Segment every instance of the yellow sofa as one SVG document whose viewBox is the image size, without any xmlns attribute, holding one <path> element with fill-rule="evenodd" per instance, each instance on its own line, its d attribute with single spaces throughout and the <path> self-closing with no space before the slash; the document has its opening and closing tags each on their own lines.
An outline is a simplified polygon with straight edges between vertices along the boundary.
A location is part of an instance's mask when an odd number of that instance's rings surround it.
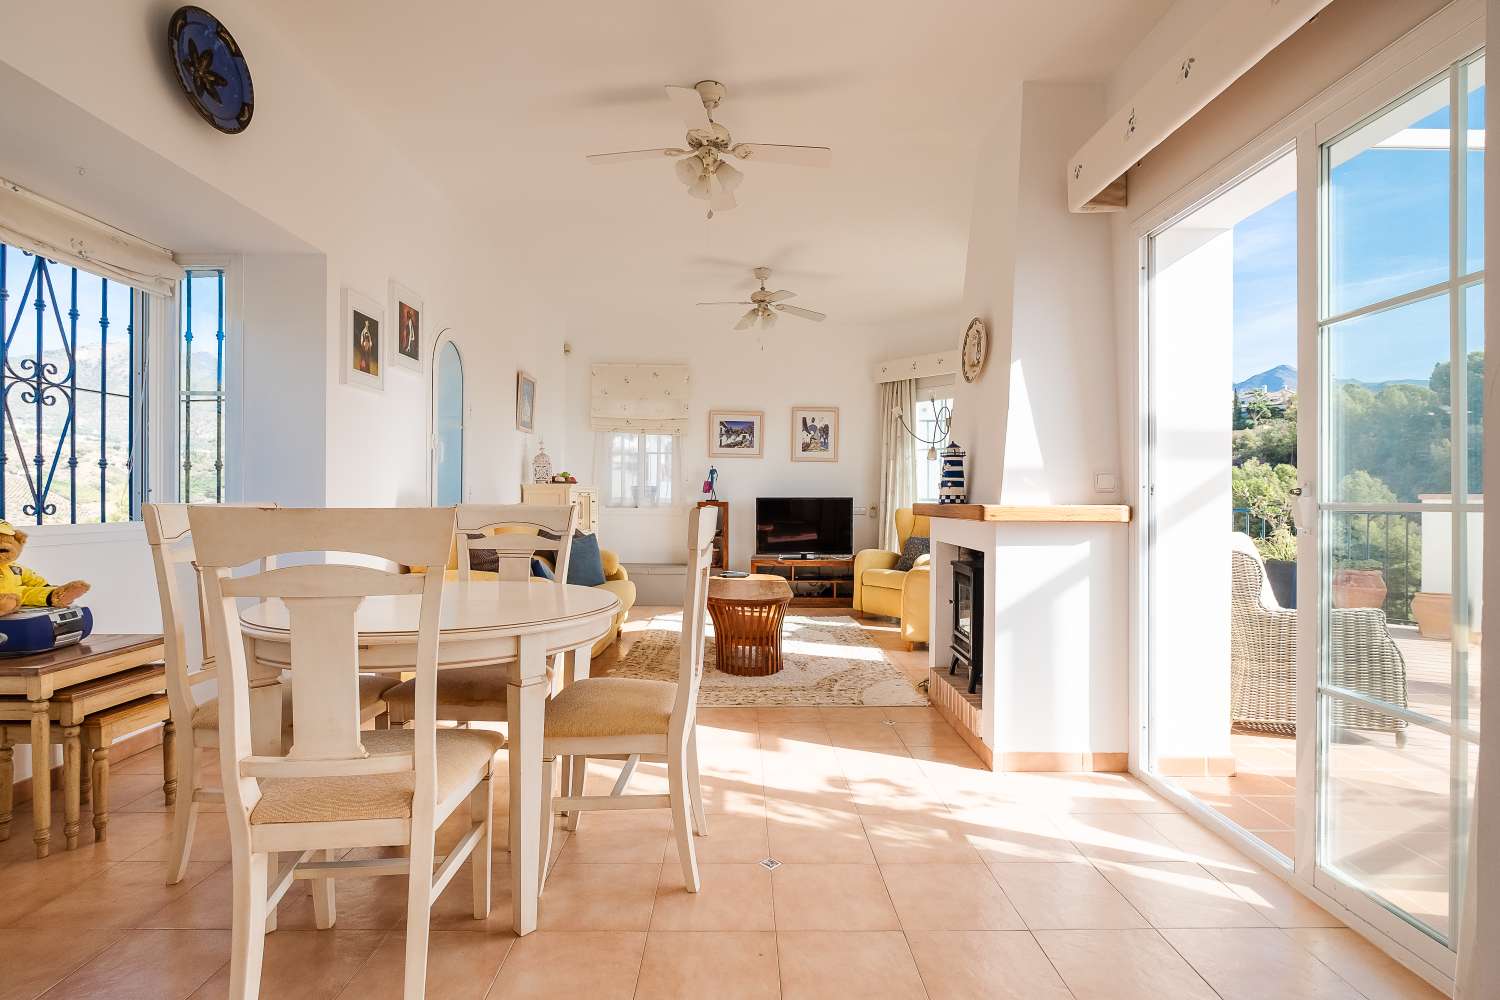
<svg viewBox="0 0 1500 1000">
<path fill-rule="evenodd" d="M 615 552 L 600 547 L 602 567 L 606 578 L 604 583 L 597 586 L 613 593 L 621 602 L 621 609 L 612 622 L 609 631 L 596 642 L 590 655 L 595 658 L 614 643 L 636 600 L 637 591 L 635 583 L 629 580 L 628 573 Z M 456 542 L 447 567 L 450 579 L 457 576 L 457 551 Z M 470 574 L 472 579 L 498 579 L 497 573 L 474 571 Z M 524 532 L 535 533 L 534 529 L 515 527 L 501 527 L 496 532 Z M 425 567 L 418 566 L 409 568 L 411 572 L 425 572 Z"/>
<path fill-rule="evenodd" d="M 929 639 L 930 617 L 930 555 L 920 556 L 910 571 L 895 570 L 900 554 L 882 549 L 860 551 L 855 557 L 853 607 L 857 612 L 900 619 L 902 637 L 910 648 Z M 930 537 L 930 520 L 924 516 L 915 516 L 911 508 L 900 508 L 894 514 L 900 544 L 904 548 L 908 537 Z"/>
</svg>

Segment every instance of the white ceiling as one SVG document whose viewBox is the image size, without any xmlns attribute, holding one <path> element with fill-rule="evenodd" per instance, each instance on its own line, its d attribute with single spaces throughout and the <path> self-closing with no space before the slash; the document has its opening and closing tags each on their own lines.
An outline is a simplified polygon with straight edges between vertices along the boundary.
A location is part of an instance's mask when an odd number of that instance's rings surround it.
<svg viewBox="0 0 1500 1000">
<path fill-rule="evenodd" d="M 493 221 L 493 238 L 525 245 L 579 324 L 630 316 L 684 324 L 705 319 L 690 304 L 750 290 L 749 266 L 765 262 L 778 270 L 773 284 L 798 291 L 801 303 L 833 314 L 826 326 L 924 326 L 949 320 L 961 296 L 978 146 L 998 98 L 1021 80 L 1104 80 L 1170 5 L 1170 0 L 924 0 L 916 3 L 786 0 L 741 3 L 658 0 L 611 2 L 478 3 L 473 0 L 260 0 L 287 37 L 474 217 Z M 717 78 L 729 91 L 715 117 L 740 141 L 832 146 L 831 170 L 745 162 L 738 209 L 709 220 L 674 178 L 669 160 L 592 166 L 582 159 L 588 153 L 682 144 L 685 130 L 660 88 Z"/>
</svg>

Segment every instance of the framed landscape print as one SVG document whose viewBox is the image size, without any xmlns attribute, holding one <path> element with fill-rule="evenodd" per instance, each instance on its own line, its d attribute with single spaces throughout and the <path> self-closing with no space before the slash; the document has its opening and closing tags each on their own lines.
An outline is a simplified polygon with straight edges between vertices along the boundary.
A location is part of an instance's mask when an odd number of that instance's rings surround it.
<svg viewBox="0 0 1500 1000">
<path fill-rule="evenodd" d="M 518 371 L 517 378 L 516 407 L 516 428 L 527 433 L 535 430 L 536 382 L 534 377 L 523 371 Z"/>
<path fill-rule="evenodd" d="M 736 457 L 761 458 L 763 453 L 763 429 L 764 415 L 762 411 L 710 410 L 709 415 L 708 438 L 708 453 L 710 457 Z"/>
<path fill-rule="evenodd" d="M 389 284 L 389 315 L 394 326 L 392 349 L 390 356 L 392 364 L 419 372 L 423 370 L 423 350 L 426 336 L 425 319 L 425 309 L 421 298 L 404 285 L 392 280 Z"/>
<path fill-rule="evenodd" d="M 793 407 L 791 411 L 791 457 L 794 462 L 834 462 L 838 461 L 839 429 L 839 411 L 837 407 Z"/>
<path fill-rule="evenodd" d="M 346 384 L 362 386 L 377 391 L 383 391 L 385 359 L 384 346 L 386 333 L 382 308 L 374 299 L 346 287 L 343 292 L 342 327 L 340 334 L 342 345 L 342 358 L 341 381 Z"/>
</svg>

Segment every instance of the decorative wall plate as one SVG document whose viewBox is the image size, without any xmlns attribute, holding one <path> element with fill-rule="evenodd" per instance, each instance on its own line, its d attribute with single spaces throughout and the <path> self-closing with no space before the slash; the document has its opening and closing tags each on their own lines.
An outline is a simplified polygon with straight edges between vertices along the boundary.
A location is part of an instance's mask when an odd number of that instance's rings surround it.
<svg viewBox="0 0 1500 1000">
<path fill-rule="evenodd" d="M 206 121 L 221 132 L 232 134 L 244 131 L 250 123 L 254 108 L 254 97 L 250 71 L 238 45 L 226 27 L 215 17 L 200 7 L 189 5 L 178 8 L 171 18 L 168 27 L 169 54 L 178 79 L 193 106 Z"/>
<path fill-rule="evenodd" d="M 961 352 L 961 366 L 962 374 L 966 382 L 972 383 L 976 381 L 983 369 L 987 354 L 987 332 L 982 319 L 975 317 L 968 326 L 964 335 Z"/>
</svg>

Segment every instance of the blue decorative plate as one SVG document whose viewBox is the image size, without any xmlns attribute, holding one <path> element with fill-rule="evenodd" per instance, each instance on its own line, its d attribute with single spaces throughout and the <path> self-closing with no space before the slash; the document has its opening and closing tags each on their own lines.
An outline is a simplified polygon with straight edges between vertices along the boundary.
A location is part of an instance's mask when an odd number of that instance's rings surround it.
<svg viewBox="0 0 1500 1000">
<path fill-rule="evenodd" d="M 249 126 L 254 110 L 253 87 L 248 66 L 233 36 L 215 17 L 199 7 L 188 5 L 180 8 L 171 16 L 168 28 L 169 51 L 178 79 L 197 112 L 216 129 L 229 134 L 242 132 Z"/>
</svg>

